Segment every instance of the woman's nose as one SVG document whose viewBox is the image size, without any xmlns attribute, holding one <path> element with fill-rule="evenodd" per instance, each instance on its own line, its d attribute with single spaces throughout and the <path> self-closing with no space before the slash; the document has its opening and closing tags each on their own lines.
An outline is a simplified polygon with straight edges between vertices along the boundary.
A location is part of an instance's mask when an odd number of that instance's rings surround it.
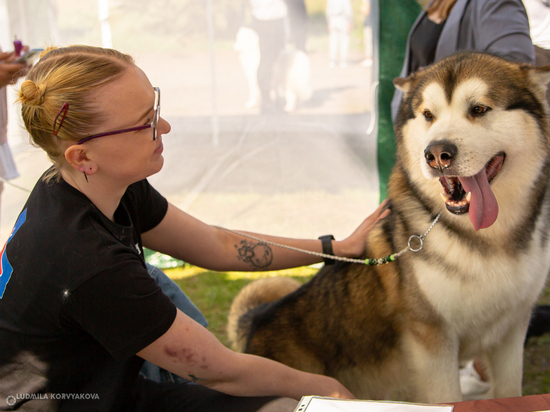
<svg viewBox="0 0 550 412">
<path fill-rule="evenodd" d="M 170 132 L 171 130 L 171 126 L 164 118 L 160 117 L 159 120 L 158 130 L 160 135 L 166 134 Z"/>
</svg>

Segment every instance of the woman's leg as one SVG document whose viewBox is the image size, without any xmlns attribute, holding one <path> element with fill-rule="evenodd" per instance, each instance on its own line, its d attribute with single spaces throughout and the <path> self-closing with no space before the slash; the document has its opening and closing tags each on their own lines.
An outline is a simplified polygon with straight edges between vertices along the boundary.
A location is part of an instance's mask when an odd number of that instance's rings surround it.
<svg viewBox="0 0 550 412">
<path fill-rule="evenodd" d="M 271 397 L 238 397 L 227 395 L 200 385 L 193 385 L 166 383 L 158 383 L 139 378 L 138 383 L 139 387 L 137 403 L 133 410 L 137 412 L 144 412 L 155 411 L 162 412 L 166 411 L 175 412 L 217 412 L 221 411 L 226 412 L 293 412 L 299 401 L 287 398 Z"/>
</svg>

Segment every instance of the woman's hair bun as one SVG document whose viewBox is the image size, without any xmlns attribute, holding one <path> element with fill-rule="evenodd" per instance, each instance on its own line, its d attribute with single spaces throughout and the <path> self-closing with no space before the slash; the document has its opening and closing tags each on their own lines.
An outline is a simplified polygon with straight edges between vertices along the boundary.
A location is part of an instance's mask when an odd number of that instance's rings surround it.
<svg viewBox="0 0 550 412">
<path fill-rule="evenodd" d="M 46 91 L 46 87 L 42 84 L 37 86 L 32 80 L 25 80 L 21 85 L 19 96 L 19 100 L 24 104 L 32 106 L 37 106 L 42 105 L 44 99 L 44 95 Z"/>
<path fill-rule="evenodd" d="M 59 48 L 55 46 L 50 46 L 41 52 L 39 58 L 41 58 L 43 57 L 51 51 L 56 50 Z"/>
</svg>

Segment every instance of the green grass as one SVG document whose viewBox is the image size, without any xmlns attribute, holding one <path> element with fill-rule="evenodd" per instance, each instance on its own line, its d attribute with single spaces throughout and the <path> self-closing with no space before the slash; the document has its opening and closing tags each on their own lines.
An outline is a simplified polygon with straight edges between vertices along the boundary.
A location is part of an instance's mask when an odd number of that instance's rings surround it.
<svg viewBox="0 0 550 412">
<path fill-rule="evenodd" d="M 306 267 L 289 270 L 269 272 L 214 272 L 191 266 L 186 266 L 165 271 L 184 291 L 205 316 L 209 324 L 208 329 L 225 345 L 230 347 L 226 334 L 227 317 L 232 300 L 244 286 L 254 280 L 265 277 L 282 276 L 292 277 L 301 282 L 305 282 L 311 278 L 317 270 L 310 267 Z"/>
<path fill-rule="evenodd" d="M 301 282 L 307 282 L 316 272 L 316 268 L 306 267 L 282 271 L 248 273 L 250 272 L 214 272 L 191 266 L 185 266 L 178 268 L 166 270 L 167 274 L 180 286 L 206 317 L 209 323 L 208 329 L 226 346 L 230 347 L 225 331 L 228 313 L 232 300 L 243 287 L 252 281 L 263 277 L 288 276 L 296 279 Z M 550 393 L 550 335 L 531 339 L 525 348 L 523 393 L 526 395 Z M 550 304 L 550 287 L 547 287 L 540 299 L 540 304 Z"/>
</svg>

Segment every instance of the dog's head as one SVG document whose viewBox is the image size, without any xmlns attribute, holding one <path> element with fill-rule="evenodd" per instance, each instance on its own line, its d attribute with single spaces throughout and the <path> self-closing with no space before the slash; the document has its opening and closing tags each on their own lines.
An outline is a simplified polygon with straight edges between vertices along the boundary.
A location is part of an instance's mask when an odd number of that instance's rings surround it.
<svg viewBox="0 0 550 412">
<path fill-rule="evenodd" d="M 548 178 L 540 175 L 548 160 L 550 149 L 548 107 L 545 98 L 546 86 L 550 78 L 550 66 L 535 68 L 526 64 L 516 64 L 490 54 L 475 52 L 467 52 L 454 55 L 405 79 L 397 78 L 393 82 L 404 94 L 396 123 L 398 156 L 412 183 L 433 202 L 437 202 L 462 220 L 467 212 L 475 230 L 490 227 L 496 221 L 500 207 L 513 207 L 515 211 L 527 204 L 520 197 L 531 197 L 537 181 Z"/>
</svg>

